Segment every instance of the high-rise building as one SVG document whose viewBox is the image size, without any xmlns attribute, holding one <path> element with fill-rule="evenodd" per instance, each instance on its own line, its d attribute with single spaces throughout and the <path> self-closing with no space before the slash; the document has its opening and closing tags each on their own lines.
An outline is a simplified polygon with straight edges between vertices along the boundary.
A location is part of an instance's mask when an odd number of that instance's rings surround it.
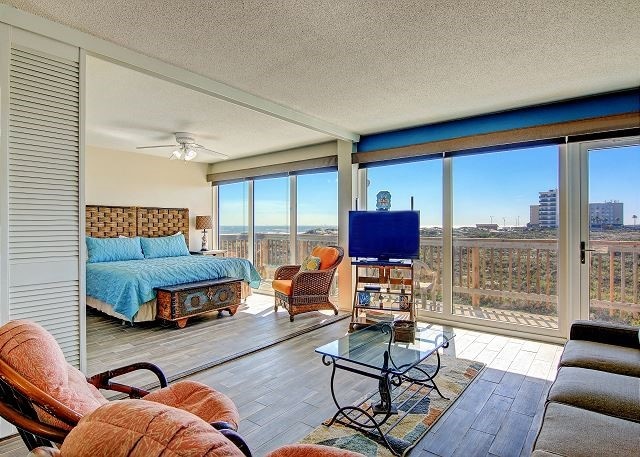
<svg viewBox="0 0 640 457">
<path fill-rule="evenodd" d="M 618 201 L 607 201 L 602 203 L 589 203 L 589 221 L 592 226 L 600 226 L 604 225 L 615 226 L 623 226 L 623 203 Z"/>
<path fill-rule="evenodd" d="M 547 191 L 539 192 L 539 202 L 538 215 L 540 227 L 553 228 L 558 227 L 559 216 L 558 207 L 558 194 L 557 189 L 551 189 Z"/>
<path fill-rule="evenodd" d="M 534 227 L 539 226 L 539 210 L 540 206 L 538 205 L 530 205 L 530 220 L 528 225 Z"/>
</svg>

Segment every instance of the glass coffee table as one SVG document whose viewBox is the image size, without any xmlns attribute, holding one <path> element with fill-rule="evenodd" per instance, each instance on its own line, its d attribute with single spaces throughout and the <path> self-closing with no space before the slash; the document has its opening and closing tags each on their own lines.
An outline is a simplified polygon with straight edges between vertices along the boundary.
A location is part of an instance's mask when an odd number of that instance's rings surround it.
<svg viewBox="0 0 640 457">
<path fill-rule="evenodd" d="M 435 379 L 440 370 L 441 364 L 439 349 L 448 347 L 455 334 L 428 326 L 416 327 L 415 338 L 410 342 L 396 342 L 392 324 L 384 322 L 373 325 L 349 334 L 337 340 L 317 348 L 315 351 L 323 356 L 322 361 L 327 366 L 332 366 L 331 383 L 331 394 L 338 410 L 326 426 L 338 423 L 369 434 L 373 434 L 396 455 L 400 455 L 390 444 L 387 436 L 414 407 L 420 404 L 434 389 L 441 398 L 445 398 L 438 388 Z M 365 399 L 364 404 L 371 400 L 378 402 L 367 410 L 357 406 L 341 406 L 337 398 L 335 388 L 337 369 L 347 371 L 378 380 L 378 390 Z M 431 357 L 435 359 L 428 369 L 418 366 Z M 393 416 L 394 421 L 388 420 Z"/>
</svg>

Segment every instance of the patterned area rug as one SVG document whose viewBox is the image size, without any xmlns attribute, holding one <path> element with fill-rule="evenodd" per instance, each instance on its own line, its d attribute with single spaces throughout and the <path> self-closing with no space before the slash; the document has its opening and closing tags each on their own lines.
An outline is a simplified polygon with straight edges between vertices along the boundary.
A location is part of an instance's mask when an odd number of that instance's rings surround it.
<svg viewBox="0 0 640 457">
<path fill-rule="evenodd" d="M 411 413 L 407 415 L 392 429 L 388 439 L 395 450 L 404 457 L 412 449 L 431 427 L 456 400 L 485 367 L 483 363 L 443 355 L 441 369 L 436 378 L 436 384 L 442 393 L 448 400 L 442 399 L 435 390 L 425 387 L 410 386 L 409 381 L 396 388 L 396 392 L 402 392 L 393 403 L 401 405 L 399 409 L 401 413 L 411 407 L 419 400 Z M 326 427 L 331 419 L 327 420 L 303 439 L 301 443 L 320 444 L 358 452 L 371 457 L 384 457 L 393 456 L 389 449 L 384 446 L 378 433 L 363 433 L 337 423 Z M 355 403 L 370 413 L 372 404 L 378 403 L 379 397 L 377 391 L 374 396 L 365 401 L 361 400 Z M 396 421 L 396 416 L 392 416 L 382 428 L 384 434 Z M 435 370 L 435 366 L 429 363 L 424 363 L 419 367 L 431 373 Z"/>
</svg>

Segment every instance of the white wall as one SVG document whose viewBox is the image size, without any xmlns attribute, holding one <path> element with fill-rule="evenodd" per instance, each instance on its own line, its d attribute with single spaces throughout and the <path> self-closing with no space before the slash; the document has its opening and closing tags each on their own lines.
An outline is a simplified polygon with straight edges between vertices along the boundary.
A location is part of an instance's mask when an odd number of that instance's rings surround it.
<svg viewBox="0 0 640 457">
<path fill-rule="evenodd" d="M 212 215 L 212 189 L 206 178 L 208 164 L 202 163 L 186 162 L 155 157 L 149 155 L 104 149 L 87 146 L 85 162 L 85 200 L 87 205 L 96 204 L 122 206 L 141 206 L 182 208 L 187 207 L 190 211 L 190 227 L 189 244 L 191 250 L 199 250 L 201 246 L 201 231 L 195 230 L 195 215 Z M 209 230 L 209 247 L 213 247 L 213 241 Z"/>
</svg>

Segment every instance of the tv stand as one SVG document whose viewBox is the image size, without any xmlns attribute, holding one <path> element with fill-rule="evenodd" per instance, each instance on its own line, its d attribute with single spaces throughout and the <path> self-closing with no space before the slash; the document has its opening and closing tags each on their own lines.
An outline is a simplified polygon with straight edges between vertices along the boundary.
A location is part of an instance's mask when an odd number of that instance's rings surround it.
<svg viewBox="0 0 640 457">
<path fill-rule="evenodd" d="M 352 264 L 356 270 L 356 277 L 350 331 L 365 327 L 383 321 L 393 322 L 395 320 L 402 320 L 414 322 L 416 317 L 413 288 L 414 278 L 414 262 L 409 259 L 369 259 L 358 258 L 353 260 Z"/>
</svg>

